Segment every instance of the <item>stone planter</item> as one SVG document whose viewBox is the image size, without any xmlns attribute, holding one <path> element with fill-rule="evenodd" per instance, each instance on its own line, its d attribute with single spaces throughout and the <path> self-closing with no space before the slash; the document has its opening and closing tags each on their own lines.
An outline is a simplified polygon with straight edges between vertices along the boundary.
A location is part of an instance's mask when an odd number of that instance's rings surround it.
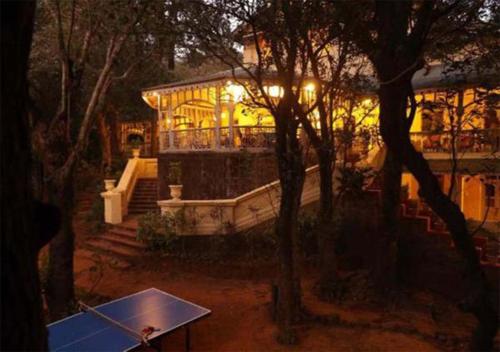
<svg viewBox="0 0 500 352">
<path fill-rule="evenodd" d="M 180 199 L 182 195 L 182 191 L 183 185 L 169 185 L 170 191 L 170 195 L 172 198 L 172 200 L 176 200 L 176 201 L 180 200 Z"/>
<path fill-rule="evenodd" d="M 140 154 L 140 148 L 133 148 L 132 151 L 132 156 L 135 158 L 139 158 Z"/>
<path fill-rule="evenodd" d="M 114 189 L 115 188 L 115 184 L 116 180 L 114 179 L 105 179 L 104 181 L 105 189 L 106 191 L 110 191 Z"/>
</svg>

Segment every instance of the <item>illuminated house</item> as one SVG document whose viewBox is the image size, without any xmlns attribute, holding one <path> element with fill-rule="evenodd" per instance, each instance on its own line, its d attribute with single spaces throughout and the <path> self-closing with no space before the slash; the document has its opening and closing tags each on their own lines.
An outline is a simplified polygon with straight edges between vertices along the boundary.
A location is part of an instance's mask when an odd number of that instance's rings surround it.
<svg viewBox="0 0 500 352">
<path fill-rule="evenodd" d="M 239 83 L 249 80 L 243 69 L 237 69 L 144 89 L 141 94 L 146 103 L 157 112 L 159 151 L 157 158 L 132 160 L 135 164 L 127 167 L 118 187 L 112 192 L 121 192 L 120 215 L 107 214 L 109 222 L 119 222 L 128 212 L 128 205 L 133 197 L 134 187 L 138 179 L 156 177 L 158 186 L 158 203 L 163 210 L 190 209 L 203 214 L 204 219 L 218 217 L 218 223 L 206 224 L 194 231 L 203 234 L 247 229 L 252 224 L 272 218 L 279 196 L 271 187 L 277 176 L 274 154 L 274 123 L 271 114 L 263 109 L 250 109 L 244 104 L 245 90 Z M 411 137 L 417 149 L 423 152 L 431 167 L 438 176 L 444 191 L 448 192 L 454 175 L 452 197 L 458 203 L 468 219 L 495 225 L 500 221 L 500 172 L 498 163 L 500 135 L 498 98 L 494 95 L 484 96 L 484 89 L 478 89 L 479 83 L 497 87 L 498 73 L 480 75 L 453 73 L 444 74 L 442 65 L 437 64 L 417 72 L 413 81 L 418 107 L 411 131 Z M 319 193 L 318 184 L 313 182 L 314 166 L 312 161 L 304 187 L 303 202 L 314 202 Z M 402 179 L 407 198 L 417 201 L 419 207 L 424 205 L 418 199 L 418 183 L 406 172 Z M 169 184 L 183 183 L 182 199 L 171 200 Z M 279 99 L 281 92 L 280 87 L 272 83 L 272 76 L 266 88 L 269 95 Z M 255 61 L 253 47 L 247 44 L 244 53 L 245 61 Z M 377 125 L 376 108 L 367 122 L 373 127 Z M 454 149 L 457 162 L 455 166 L 450 159 Z M 179 181 L 172 180 L 173 168 L 181 170 L 175 172 Z M 315 86 L 304 87 L 304 95 Z M 226 224 L 223 230 L 220 224 Z"/>
</svg>

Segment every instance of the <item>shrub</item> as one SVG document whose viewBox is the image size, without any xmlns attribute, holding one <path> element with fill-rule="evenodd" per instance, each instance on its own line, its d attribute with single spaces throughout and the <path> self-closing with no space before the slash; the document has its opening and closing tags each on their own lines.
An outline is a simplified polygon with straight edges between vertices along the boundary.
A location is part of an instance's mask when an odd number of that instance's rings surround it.
<svg viewBox="0 0 500 352">
<path fill-rule="evenodd" d="M 96 191 L 93 197 L 91 205 L 89 209 L 86 213 L 84 218 L 86 222 L 90 224 L 93 232 L 99 232 L 103 230 L 105 225 L 104 218 L 104 202 L 100 195 L 101 185 L 99 182 L 99 185 L 95 186 Z"/>
<path fill-rule="evenodd" d="M 298 221 L 299 245 L 304 256 L 308 258 L 318 253 L 318 220 L 317 216 L 308 214 L 300 214 Z"/>
<path fill-rule="evenodd" d="M 364 192 L 364 187 L 367 179 L 373 176 L 373 170 L 370 168 L 364 168 L 347 167 L 343 168 L 339 168 L 340 175 L 336 178 L 339 183 L 339 193 L 345 196 L 349 196 L 355 198 L 362 196 Z"/>
<path fill-rule="evenodd" d="M 146 244 L 148 250 L 168 252 L 172 250 L 174 244 L 179 238 L 176 233 L 176 229 L 179 221 L 177 214 L 173 215 L 164 214 L 164 215 L 152 212 L 149 212 L 139 218 L 138 222 L 139 224 L 137 232 L 137 239 Z"/>
</svg>

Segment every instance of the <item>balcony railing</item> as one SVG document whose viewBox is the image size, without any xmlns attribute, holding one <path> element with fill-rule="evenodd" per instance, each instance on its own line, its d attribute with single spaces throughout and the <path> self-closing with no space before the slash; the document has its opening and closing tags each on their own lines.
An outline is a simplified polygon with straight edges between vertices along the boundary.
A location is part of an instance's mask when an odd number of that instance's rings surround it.
<svg viewBox="0 0 500 352">
<path fill-rule="evenodd" d="M 161 132 L 160 145 L 160 151 L 199 150 L 258 149 L 272 149 L 275 142 L 275 131 L 273 126 L 245 126 L 235 125 L 230 132 L 230 127 L 212 128 L 195 128 Z M 463 130 L 455 136 L 456 153 L 494 153 L 500 151 L 500 129 L 486 129 L 482 130 Z M 426 153 L 450 153 L 452 145 L 452 134 L 448 131 L 443 132 L 415 132 L 410 134 L 411 140 L 419 151 Z M 355 136 L 349 144 L 349 150 L 365 154 L 370 147 L 377 143 L 379 137 L 374 135 L 368 136 Z M 337 148 L 338 152 L 342 150 L 343 141 Z M 303 133 L 298 133 L 302 137 Z"/>
<path fill-rule="evenodd" d="M 500 137 L 500 129 L 477 129 L 475 130 L 463 130 L 455 134 L 455 144 L 457 153 L 494 153 L 499 151 Z M 452 153 L 453 134 L 449 131 L 441 132 L 415 132 L 410 135 L 413 143 L 418 150 L 425 153 Z"/>
<path fill-rule="evenodd" d="M 232 134 L 229 127 L 222 127 L 217 130 L 216 128 L 194 128 L 179 130 L 160 132 L 160 139 L 161 143 L 160 148 L 162 152 L 170 150 L 201 150 L 246 148 L 267 149 L 273 147 L 275 139 L 274 127 L 260 126 L 243 126 L 237 125 L 232 127 Z"/>
</svg>

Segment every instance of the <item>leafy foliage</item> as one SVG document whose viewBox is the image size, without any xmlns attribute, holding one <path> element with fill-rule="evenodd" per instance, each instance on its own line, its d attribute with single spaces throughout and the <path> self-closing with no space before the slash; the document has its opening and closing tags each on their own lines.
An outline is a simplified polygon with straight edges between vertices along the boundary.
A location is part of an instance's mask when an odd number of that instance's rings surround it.
<svg viewBox="0 0 500 352">
<path fill-rule="evenodd" d="M 180 185 L 181 184 L 182 172 L 181 162 L 179 161 L 175 161 L 177 162 L 169 162 L 168 167 L 168 177 L 170 184 L 176 185 Z"/>
<path fill-rule="evenodd" d="M 344 167 L 339 169 L 340 174 L 337 178 L 340 184 L 339 190 L 340 194 L 347 196 L 357 197 L 361 195 L 366 184 L 368 178 L 373 176 L 373 170 L 369 168 Z"/>
<path fill-rule="evenodd" d="M 172 248 L 172 246 L 179 238 L 176 233 L 176 229 L 180 218 L 177 214 L 173 215 L 167 214 L 160 214 L 152 212 L 149 212 L 139 218 L 139 226 L 137 232 L 137 239 L 146 244 L 148 250 L 156 251 L 160 251 L 168 253 Z"/>
</svg>

